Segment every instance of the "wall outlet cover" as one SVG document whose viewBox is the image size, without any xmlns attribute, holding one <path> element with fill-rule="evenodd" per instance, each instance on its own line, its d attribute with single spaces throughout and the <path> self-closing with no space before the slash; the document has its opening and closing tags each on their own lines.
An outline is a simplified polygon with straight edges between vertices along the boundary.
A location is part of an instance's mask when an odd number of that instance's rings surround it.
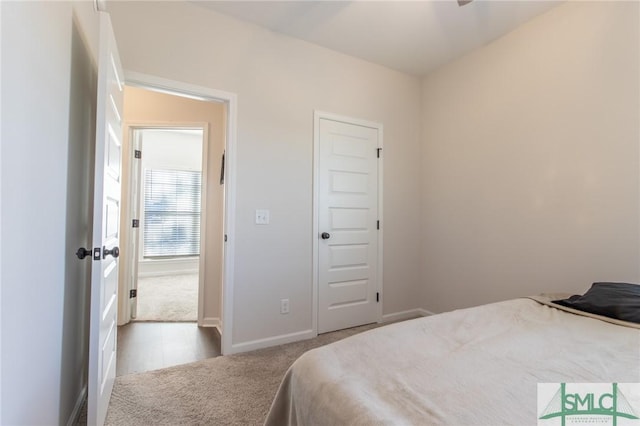
<svg viewBox="0 0 640 426">
<path fill-rule="evenodd" d="M 270 218 L 270 214 L 269 210 L 263 209 L 258 209 L 256 210 L 255 219 L 255 223 L 261 225 L 265 225 L 269 224 Z"/>
<path fill-rule="evenodd" d="M 287 314 L 290 312 L 290 308 L 289 299 L 281 299 L 281 314 Z"/>
</svg>

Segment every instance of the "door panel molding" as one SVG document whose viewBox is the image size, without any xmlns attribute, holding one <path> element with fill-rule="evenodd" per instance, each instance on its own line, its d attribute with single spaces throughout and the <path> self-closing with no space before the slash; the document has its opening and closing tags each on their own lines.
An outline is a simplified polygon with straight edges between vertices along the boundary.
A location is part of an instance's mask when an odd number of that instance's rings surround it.
<svg viewBox="0 0 640 426">
<path fill-rule="evenodd" d="M 378 131 L 378 148 L 380 152 L 383 147 L 383 125 L 379 123 L 335 114 L 322 111 L 314 110 L 313 143 L 313 215 L 312 238 L 312 328 L 314 335 L 318 335 L 319 323 L 319 279 L 320 233 L 320 216 L 319 212 L 320 204 L 320 190 L 322 186 L 320 179 L 320 121 L 324 119 L 346 124 L 371 128 Z M 377 233 L 377 290 L 380 302 L 377 307 L 377 321 L 382 323 L 383 282 L 383 155 L 378 159 L 377 188 L 377 215 L 379 222 L 379 229 Z M 347 185 L 340 180 L 341 174 L 337 174 L 331 184 L 337 189 L 349 193 L 359 193 L 362 189 L 362 185 L 356 180 Z M 338 154 L 357 157 L 362 155 L 362 147 L 356 141 L 343 146 Z M 353 214 L 353 225 L 357 225 L 357 215 Z"/>
</svg>

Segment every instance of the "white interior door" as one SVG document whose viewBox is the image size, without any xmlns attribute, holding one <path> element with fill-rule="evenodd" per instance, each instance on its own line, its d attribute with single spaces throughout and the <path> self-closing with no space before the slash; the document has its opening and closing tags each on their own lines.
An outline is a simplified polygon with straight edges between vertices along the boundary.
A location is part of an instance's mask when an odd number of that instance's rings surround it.
<svg viewBox="0 0 640 426">
<path fill-rule="evenodd" d="M 379 239 L 378 222 L 378 167 L 379 129 L 325 118 L 319 118 L 318 207 L 318 332 L 322 333 L 378 321 L 379 283 L 378 250 Z"/>
<path fill-rule="evenodd" d="M 130 207 L 130 217 L 137 222 L 137 226 L 130 228 L 129 235 L 129 258 L 127 263 L 129 271 L 128 277 L 130 290 L 134 290 L 135 297 L 129 296 L 130 319 L 135 319 L 137 316 L 137 303 L 138 299 L 137 295 L 139 262 L 139 251 L 140 225 L 141 219 L 140 210 L 142 170 L 141 165 L 142 141 L 143 131 L 140 129 L 135 129 L 132 134 L 131 143 L 131 151 L 130 158 L 131 170 L 130 177 L 131 187 L 129 203 Z"/>
<path fill-rule="evenodd" d="M 122 71 L 109 14 L 100 12 L 100 46 L 99 50 L 95 164 L 93 234 L 93 256 L 91 290 L 89 375 L 88 394 L 88 424 L 100 426 L 104 424 L 116 372 L 117 294 L 118 285 L 119 225 L 121 170 L 121 151 L 123 86 Z"/>
</svg>

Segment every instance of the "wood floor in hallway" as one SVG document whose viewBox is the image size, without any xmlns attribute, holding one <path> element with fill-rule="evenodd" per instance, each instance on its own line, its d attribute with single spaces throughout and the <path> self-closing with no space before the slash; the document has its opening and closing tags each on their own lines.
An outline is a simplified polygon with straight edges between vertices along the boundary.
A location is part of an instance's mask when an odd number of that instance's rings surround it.
<svg viewBox="0 0 640 426">
<path fill-rule="evenodd" d="M 215 328 L 198 327 L 195 322 L 133 322 L 118 328 L 116 376 L 153 370 L 196 361 L 221 355 L 221 342 L 219 331 Z"/>
</svg>

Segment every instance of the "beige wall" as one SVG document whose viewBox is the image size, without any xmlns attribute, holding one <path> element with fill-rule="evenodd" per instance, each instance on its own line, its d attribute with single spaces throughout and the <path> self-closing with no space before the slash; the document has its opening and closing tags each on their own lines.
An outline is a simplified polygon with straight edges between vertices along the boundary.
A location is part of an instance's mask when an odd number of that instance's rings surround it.
<svg viewBox="0 0 640 426">
<path fill-rule="evenodd" d="M 639 75 L 639 15 L 637 2 L 569 2 L 535 19 L 497 41 L 425 77 L 423 84 L 423 278 L 423 306 L 437 312 L 546 291 L 583 292 L 594 280 L 640 281 L 639 202 Z"/>
<path fill-rule="evenodd" d="M 96 74 L 98 18 L 91 2 L 1 2 L 1 75 L 2 145 L 0 202 L 2 206 L 0 242 L 3 248 L 0 259 L 2 288 L 1 319 L 1 410 L 0 425 L 72 424 L 86 391 L 88 355 L 90 260 L 77 260 L 74 254 L 77 249 L 91 245 L 93 193 L 93 156 L 95 136 Z M 37 248 L 45 248 L 46 255 L 34 255 Z"/>
<path fill-rule="evenodd" d="M 438 311 L 547 290 L 581 291 L 594 279 L 639 281 L 638 131 L 638 3 L 568 3 L 424 79 L 422 100 L 419 80 L 206 12 L 192 5 L 114 3 L 114 24 L 126 68 L 239 93 L 238 224 L 236 340 L 240 342 L 303 329 L 309 325 L 311 186 L 311 109 L 317 108 L 382 122 L 385 126 L 385 313 L 422 306 Z M 86 234 L 70 218 L 84 207 L 73 200 L 77 173 L 90 182 L 77 160 L 87 154 L 69 151 L 84 142 L 93 145 L 91 110 L 96 98 L 91 89 L 99 24 L 91 2 L 0 2 L 2 35 L 1 224 L 1 398 L 1 424 L 67 424 L 84 387 L 86 355 L 67 359 L 87 335 L 80 281 L 68 268 L 70 251 L 88 242 Z M 257 229 L 251 226 L 255 207 L 271 207 L 274 227 Z M 275 315 L 280 297 L 291 296 L 291 316 Z M 49 248 L 45 257 L 24 256 L 36 247 Z M 270 266 L 284 258 L 290 265 L 284 270 Z"/>
<path fill-rule="evenodd" d="M 238 96 L 237 188 L 233 343 L 266 342 L 270 339 L 307 331 L 312 329 L 312 173 L 313 109 L 384 123 L 384 274 L 383 307 L 385 314 L 419 307 L 420 259 L 420 116 L 421 88 L 419 79 L 401 73 L 223 16 L 192 3 L 178 2 L 115 2 L 110 6 L 124 69 L 234 93 Z M 255 209 L 270 209 L 270 226 L 255 226 Z M 291 314 L 279 314 L 281 298 L 290 298 Z"/>
<path fill-rule="evenodd" d="M 638 4 L 617 2 L 569 2 L 533 20 L 504 37 L 444 67 L 421 80 L 241 22 L 189 3 L 113 3 L 112 15 L 125 69 L 232 92 L 238 94 L 237 212 L 233 344 L 243 344 L 302 332 L 311 328 L 312 111 L 317 109 L 379 122 L 385 124 L 384 175 L 384 314 L 420 307 L 440 311 L 549 290 L 581 291 L 597 280 L 639 280 L 638 257 L 640 253 L 638 115 Z M 253 216 L 256 208 L 271 209 L 271 226 L 255 227 Z M 291 299 L 291 315 L 279 315 L 279 299 Z"/>
<path fill-rule="evenodd" d="M 226 112 L 224 104 L 201 101 L 125 86 L 124 111 L 125 132 L 123 139 L 123 212 L 128 211 L 128 190 L 130 159 L 129 133 L 126 126 L 138 125 L 169 124 L 173 123 L 180 125 L 208 123 L 208 157 L 205 260 L 205 283 L 203 299 L 204 305 L 204 320 L 206 324 L 214 324 L 220 319 L 221 305 L 221 293 L 223 188 L 219 182 L 221 158 L 224 147 L 224 130 Z M 127 308 L 127 291 L 120 291 L 119 323 L 124 322 L 124 313 Z M 123 220 L 121 233 L 123 237 L 122 248 L 128 247 L 127 233 L 124 229 L 129 222 Z M 120 267 L 120 284 L 126 286 L 125 267 Z M 130 258 L 123 252 L 121 259 L 125 260 Z"/>
</svg>

